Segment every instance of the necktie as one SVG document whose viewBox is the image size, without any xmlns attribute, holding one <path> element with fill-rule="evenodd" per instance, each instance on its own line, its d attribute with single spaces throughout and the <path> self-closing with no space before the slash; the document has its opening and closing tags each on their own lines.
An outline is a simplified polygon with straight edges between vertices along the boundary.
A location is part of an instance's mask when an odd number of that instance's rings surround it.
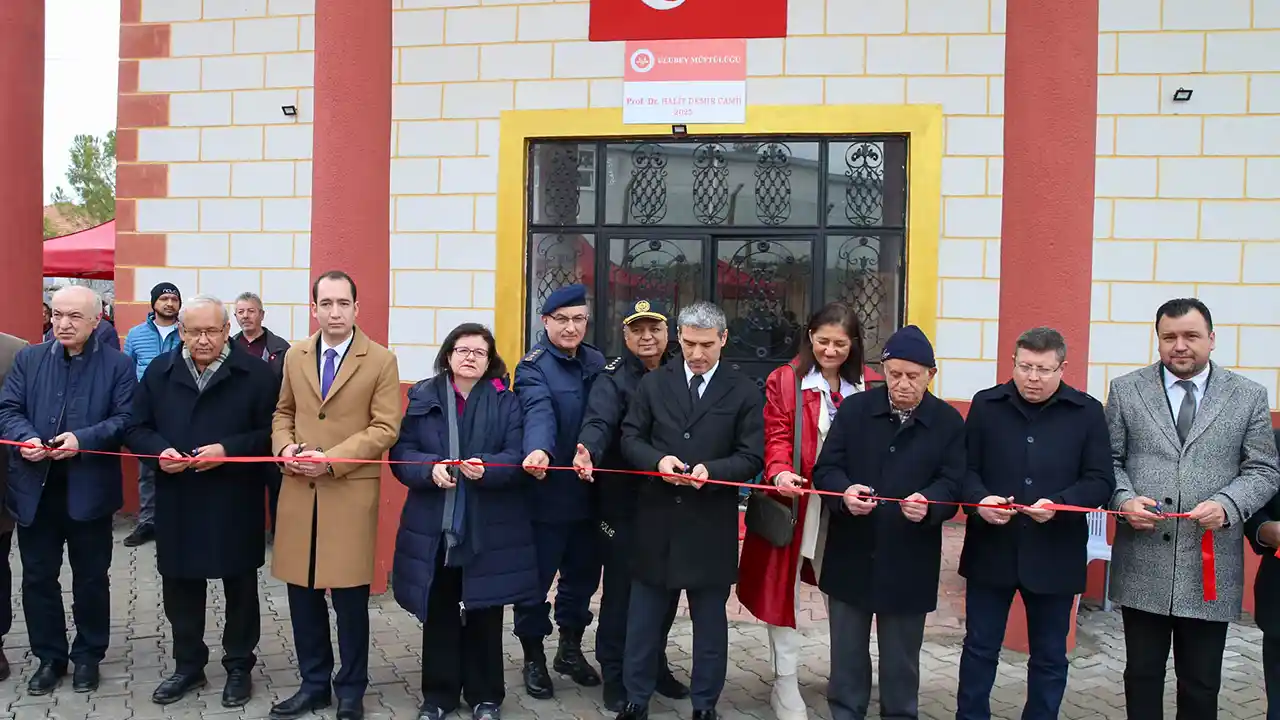
<svg viewBox="0 0 1280 720">
<path fill-rule="evenodd" d="M 689 387 L 691 405 L 696 406 L 700 398 L 699 390 L 704 382 L 704 377 L 700 374 L 694 374 L 690 380 Z"/>
<path fill-rule="evenodd" d="M 321 388 L 322 398 L 326 398 L 336 375 L 336 361 L 337 353 L 335 349 L 330 348 L 325 351 L 325 361 L 321 378 Z"/>
<path fill-rule="evenodd" d="M 1186 439 L 1193 424 L 1197 410 L 1195 394 L 1196 388 L 1193 382 L 1189 380 L 1182 380 L 1175 383 L 1184 389 L 1184 395 L 1177 415 L 1176 424 L 1177 433 L 1181 442 L 1185 443 Z"/>
</svg>

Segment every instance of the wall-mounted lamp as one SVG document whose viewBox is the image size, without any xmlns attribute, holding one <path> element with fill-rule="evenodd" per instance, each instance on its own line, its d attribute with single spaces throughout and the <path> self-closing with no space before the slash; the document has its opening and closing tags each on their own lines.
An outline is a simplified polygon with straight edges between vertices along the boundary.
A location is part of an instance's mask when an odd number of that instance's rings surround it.
<svg viewBox="0 0 1280 720">
<path fill-rule="evenodd" d="M 1173 93 L 1173 102 L 1187 102 L 1192 98 L 1193 90 L 1180 87 Z"/>
<path fill-rule="evenodd" d="M 287 117 L 297 117 L 297 107 L 293 105 L 286 105 L 281 107 L 283 114 Z"/>
</svg>

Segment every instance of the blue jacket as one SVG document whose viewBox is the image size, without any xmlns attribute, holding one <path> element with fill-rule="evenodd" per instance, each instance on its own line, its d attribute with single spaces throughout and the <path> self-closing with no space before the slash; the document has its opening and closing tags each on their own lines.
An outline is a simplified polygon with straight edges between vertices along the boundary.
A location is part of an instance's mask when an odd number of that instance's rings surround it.
<svg viewBox="0 0 1280 720">
<path fill-rule="evenodd" d="M 140 382 L 147 367 L 156 357 L 174 350 L 181 342 L 176 328 L 166 337 L 162 337 L 154 321 L 155 312 L 149 314 L 146 321 L 130 329 L 126 336 L 123 353 L 132 359 L 136 366 L 136 379 Z"/>
<path fill-rule="evenodd" d="M 103 317 L 95 329 L 94 336 L 102 342 L 116 350 L 120 350 L 120 341 L 115 327 L 113 323 Z M 52 328 L 44 334 L 43 342 L 51 342 L 55 340 Z"/>
<path fill-rule="evenodd" d="M 536 450 L 547 451 L 553 466 L 569 466 L 572 462 L 592 380 L 606 365 L 603 353 L 584 342 L 572 359 L 544 339 L 517 365 L 514 382 L 514 391 L 520 399 L 524 415 L 525 429 L 523 451 L 525 456 Z M 591 515 L 591 486 L 569 470 L 550 471 L 545 479 L 534 485 L 531 494 L 532 517 L 537 523 L 568 523 L 588 519 Z"/>
<path fill-rule="evenodd" d="M 459 474 L 460 489 L 464 485 L 464 537 L 450 559 L 463 570 L 462 600 L 464 608 L 480 609 L 516 604 L 538 596 L 537 556 L 523 487 L 536 481 L 519 467 L 522 460 L 522 419 L 517 397 L 486 382 L 475 385 L 458 420 L 460 457 L 477 457 L 484 461 L 513 467 L 487 467 L 481 480 L 469 480 Z M 456 402 L 453 385 L 448 375 L 438 375 L 411 387 L 398 441 L 390 452 L 390 460 L 417 463 L 392 465 L 392 472 L 409 490 L 401 515 L 394 557 L 392 587 L 396 602 L 425 622 L 441 544 L 446 494 L 430 477 L 434 462 L 449 458 L 447 402 Z"/>
<path fill-rule="evenodd" d="M 69 360 L 58 342 L 29 346 L 19 353 L 0 393 L 0 434 L 6 440 L 24 442 L 32 438 L 50 439 L 61 432 L 74 432 L 82 450 L 120 451 L 136 383 L 132 363 L 122 354 L 92 337 L 81 355 Z M 68 465 L 68 513 L 72 520 L 85 521 L 109 516 L 122 507 L 122 478 L 120 458 L 111 456 L 82 454 L 58 462 Z M 6 504 L 20 526 L 28 526 L 33 522 L 52 460 L 34 463 L 22 459 L 16 448 L 10 448 L 10 473 Z"/>
</svg>

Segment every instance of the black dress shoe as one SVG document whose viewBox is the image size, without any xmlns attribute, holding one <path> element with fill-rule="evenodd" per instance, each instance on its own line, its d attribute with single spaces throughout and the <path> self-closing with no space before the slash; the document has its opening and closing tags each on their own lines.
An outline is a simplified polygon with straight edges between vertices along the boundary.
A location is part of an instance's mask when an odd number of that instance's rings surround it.
<svg viewBox="0 0 1280 720">
<path fill-rule="evenodd" d="M 615 720 L 648 720 L 649 714 L 647 706 L 643 706 L 632 703 L 628 703 L 622 711 L 617 715 Z"/>
<path fill-rule="evenodd" d="M 313 711 L 328 708 L 331 704 L 331 696 L 327 693 L 313 693 L 306 691 L 300 690 L 294 695 L 272 707 L 269 716 L 273 720 L 289 720 L 300 717 Z"/>
<path fill-rule="evenodd" d="M 605 680 L 603 683 L 603 703 L 606 710 L 613 713 L 618 713 L 623 711 L 627 705 L 625 688 L 622 682 L 611 680 Z"/>
<path fill-rule="evenodd" d="M 709 710 L 694 710 L 692 714 L 692 720 L 717 720 L 718 716 L 717 712 L 714 708 Z"/>
<path fill-rule="evenodd" d="M 155 536 L 154 526 L 150 523 L 138 524 L 133 531 L 124 539 L 123 544 L 127 547 L 137 547 L 153 540 Z"/>
<path fill-rule="evenodd" d="M 52 663 L 42 661 L 38 668 L 29 680 L 28 687 L 28 695 L 46 695 L 52 692 L 60 683 L 62 678 L 66 673 L 65 666 L 57 667 Z"/>
<path fill-rule="evenodd" d="M 558 649 L 553 662 L 553 669 L 558 673 L 569 676 L 574 682 L 583 687 L 592 687 L 600 685 L 601 679 L 598 673 L 588 662 L 582 652 L 581 645 L 583 634 L 583 630 L 560 628 Z"/>
<path fill-rule="evenodd" d="M 339 698 L 336 716 L 337 720 L 363 720 L 364 715 L 363 710 L 362 699 L 347 699 Z"/>
<path fill-rule="evenodd" d="M 204 672 L 190 673 L 175 672 L 163 681 L 154 691 L 152 697 L 153 702 L 160 705 L 167 705 L 179 701 L 189 693 L 204 687 L 208 684 Z"/>
<path fill-rule="evenodd" d="M 73 673 L 73 690 L 78 693 L 86 693 L 98 689 L 100 678 L 99 666 L 95 663 L 91 664 L 86 663 L 76 666 Z"/>
<path fill-rule="evenodd" d="M 238 670 L 229 671 L 222 695 L 221 703 L 223 707 L 231 708 L 244 706 L 251 699 L 252 691 L 252 682 L 250 672 L 246 670 Z"/>
<path fill-rule="evenodd" d="M 689 697 L 690 693 L 689 687 L 680 682 L 672 673 L 669 668 L 664 667 L 658 677 L 655 687 L 655 691 L 664 697 L 677 700 L 681 700 Z"/>
</svg>

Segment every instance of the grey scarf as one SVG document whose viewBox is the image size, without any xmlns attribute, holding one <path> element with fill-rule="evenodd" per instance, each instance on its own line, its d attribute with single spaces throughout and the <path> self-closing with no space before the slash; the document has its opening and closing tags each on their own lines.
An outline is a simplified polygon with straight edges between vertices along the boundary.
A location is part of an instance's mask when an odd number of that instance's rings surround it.
<svg viewBox="0 0 1280 720">
<path fill-rule="evenodd" d="M 182 356 L 196 383 L 198 389 L 201 393 L 229 355 L 231 350 L 229 341 L 223 348 L 218 357 L 201 372 L 196 366 L 188 349 L 184 346 L 182 350 Z"/>
</svg>

